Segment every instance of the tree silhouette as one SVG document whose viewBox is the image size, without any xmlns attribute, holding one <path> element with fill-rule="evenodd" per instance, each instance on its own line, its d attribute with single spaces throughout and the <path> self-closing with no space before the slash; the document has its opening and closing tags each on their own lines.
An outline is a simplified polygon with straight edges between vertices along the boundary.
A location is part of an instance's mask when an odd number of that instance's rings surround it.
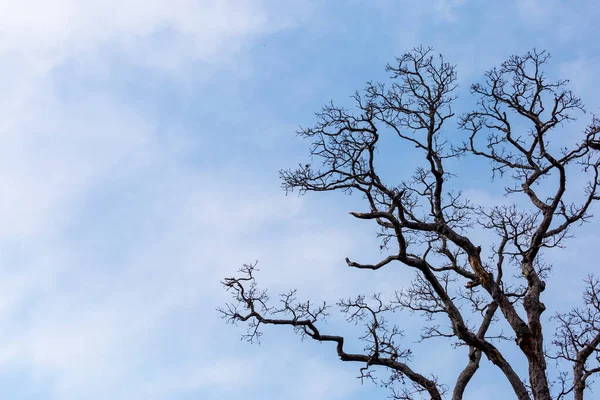
<svg viewBox="0 0 600 400">
<path fill-rule="evenodd" d="M 567 81 L 550 82 L 542 70 L 549 60 L 549 53 L 533 51 L 521 56 L 513 56 L 485 74 L 485 80 L 470 87 L 477 102 L 474 110 L 458 117 L 453 112 L 457 86 L 456 68 L 428 48 L 417 47 L 386 67 L 391 74 L 390 84 L 369 82 L 363 92 L 353 94 L 355 108 L 351 110 L 330 104 L 322 108 L 313 127 L 301 129 L 299 134 L 311 142 L 310 155 L 321 162 L 321 169 L 307 164 L 280 173 L 285 190 L 305 192 L 340 191 L 362 195 L 367 211 L 350 213 L 356 218 L 374 221 L 380 228 L 381 247 L 390 254 L 372 265 L 345 258 L 349 267 L 374 270 L 395 264 L 418 272 L 411 286 L 395 293 L 391 300 L 360 295 L 337 303 L 348 320 L 365 324 L 364 351 L 359 354 L 346 352 L 343 337 L 323 333 L 321 323 L 329 311 L 327 304 L 298 301 L 292 290 L 274 304 L 255 281 L 256 264 L 245 265 L 237 276 L 222 281 L 234 300 L 219 310 L 231 322 L 247 322 L 246 340 L 258 340 L 262 324 L 290 326 L 301 335 L 322 342 L 334 342 L 339 359 L 361 363 L 361 377 L 373 378 L 372 370 L 380 366 L 390 371 L 390 378 L 381 383 L 392 388 L 394 399 L 462 397 L 484 355 L 504 374 L 518 399 L 559 399 L 571 395 L 581 400 L 592 375 L 600 371 L 600 282 L 593 276 L 588 277 L 582 308 L 554 316 L 555 340 L 544 342 L 544 305 L 540 296 L 547 286 L 549 266 L 541 259 L 545 249 L 562 246 L 575 227 L 589 220 L 592 203 L 599 199 L 600 121 L 595 116 L 577 141 L 558 138 L 559 147 L 549 139 L 568 128 L 568 123 L 584 112 L 582 101 L 566 88 Z M 442 384 L 428 371 L 417 372 L 410 366 L 413 353 L 403 346 L 401 328 L 389 322 L 385 315 L 400 308 L 419 312 L 425 319 L 422 340 L 443 336 L 469 348 L 469 357 L 452 388 Z M 515 203 L 487 206 L 474 204 L 460 192 L 446 188 L 451 175 L 445 168 L 451 158 L 474 156 L 489 160 L 492 174 L 506 183 L 505 192 Z M 399 183 L 382 180 L 376 161 L 380 135 L 392 135 L 422 157 L 411 179 Z M 503 355 L 497 344 L 518 346 L 527 361 L 528 376 L 520 376 Z M 570 362 L 570 371 L 560 371 L 552 383 L 547 374 L 547 360 L 558 360 L 557 368 Z M 496 243 L 483 251 L 474 230 L 483 229 Z M 452 120 L 457 120 L 462 139 L 444 134 Z M 510 333 L 495 332 L 493 328 L 502 319 L 512 328 Z M 427 323 L 444 316 L 446 326 Z M 574 178 L 584 175 L 587 181 L 585 185 Z M 466 321 L 479 320 L 475 327 Z"/>
</svg>

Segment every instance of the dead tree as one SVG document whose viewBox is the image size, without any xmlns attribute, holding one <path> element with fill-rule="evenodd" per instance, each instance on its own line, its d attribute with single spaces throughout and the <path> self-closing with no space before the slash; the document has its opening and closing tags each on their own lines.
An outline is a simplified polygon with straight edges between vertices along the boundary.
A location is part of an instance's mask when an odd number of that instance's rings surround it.
<svg viewBox="0 0 600 400">
<path fill-rule="evenodd" d="M 295 291 L 282 296 L 277 304 L 270 303 L 267 292 L 258 289 L 255 279 L 255 264 L 243 266 L 240 276 L 224 279 L 223 284 L 235 300 L 219 310 L 231 322 L 247 322 L 247 340 L 259 339 L 261 325 L 287 325 L 303 336 L 322 342 L 334 342 L 340 360 L 362 363 L 361 377 L 371 377 L 376 367 L 388 369 L 394 398 L 462 399 L 466 388 L 479 367 L 483 355 L 497 367 L 511 385 L 517 399 L 545 400 L 574 394 L 575 399 L 582 399 L 590 376 L 600 371 L 600 283 L 590 276 L 584 298 L 584 308 L 555 316 L 555 323 L 545 326 L 557 329 L 554 341 L 545 341 L 542 294 L 546 288 L 550 266 L 541 259 L 545 249 L 562 246 L 575 226 L 588 221 L 592 204 L 599 199 L 600 121 L 595 117 L 575 141 L 559 134 L 567 131 L 572 139 L 569 122 L 585 111 L 579 98 L 566 88 L 567 81 L 549 81 L 543 70 L 549 54 L 535 51 L 513 57 L 485 74 L 485 80 L 470 87 L 477 104 L 474 110 L 456 118 L 453 109 L 457 88 L 455 67 L 421 46 L 401 56 L 386 69 L 392 74 L 390 84 L 368 83 L 364 91 L 353 96 L 354 110 L 328 104 L 317 115 L 317 124 L 298 133 L 311 142 L 310 155 L 321 162 L 320 169 L 307 165 L 280 172 L 285 191 L 315 192 L 338 191 L 360 194 L 365 202 L 366 211 L 349 213 L 356 218 L 374 221 L 380 228 L 381 247 L 390 253 L 382 260 L 372 264 L 346 259 L 347 266 L 363 269 L 404 268 L 418 272 L 412 285 L 385 301 L 380 295 L 339 301 L 339 305 L 350 321 L 360 321 L 365 324 L 364 353 L 347 352 L 343 337 L 324 333 L 322 323 L 330 308 L 325 304 L 297 301 Z M 447 337 L 469 348 L 468 359 L 452 388 L 439 382 L 431 372 L 415 371 L 410 365 L 413 354 L 402 343 L 402 331 L 385 317 L 397 308 L 420 312 L 430 321 L 443 321 L 444 325 L 426 326 L 422 338 Z M 468 156 L 489 160 L 491 172 L 505 185 L 507 198 L 515 200 L 513 205 L 484 206 L 473 204 L 459 192 L 448 188 L 451 175 L 446 169 L 450 159 Z M 376 160 L 379 141 L 383 135 L 391 135 L 423 157 L 412 178 L 401 182 L 383 182 Z M 528 364 L 528 376 L 520 376 L 503 355 L 499 344 L 518 346 Z M 554 384 L 547 371 L 547 360 L 571 363 L 570 372 L 559 372 Z M 482 232 L 495 239 L 494 245 L 483 250 L 478 240 Z M 511 329 L 510 334 L 492 331 L 502 319 Z M 479 315 L 478 327 L 467 324 L 474 316 Z M 584 175 L 587 184 L 570 183 Z"/>
</svg>

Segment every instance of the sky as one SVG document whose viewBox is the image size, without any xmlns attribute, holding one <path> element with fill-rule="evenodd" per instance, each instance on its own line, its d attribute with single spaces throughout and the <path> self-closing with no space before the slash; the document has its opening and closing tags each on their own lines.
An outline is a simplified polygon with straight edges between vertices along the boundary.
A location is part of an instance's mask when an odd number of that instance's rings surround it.
<svg viewBox="0 0 600 400">
<path fill-rule="evenodd" d="M 86 399 L 360 399 L 385 398 L 389 392 L 357 379 L 359 365 L 340 363 L 331 345 L 306 342 L 285 329 L 267 329 L 260 346 L 239 341 L 244 328 L 224 324 L 215 309 L 229 300 L 219 283 L 245 263 L 260 260 L 259 283 L 276 293 L 294 286 L 302 298 L 329 299 L 396 289 L 412 277 L 400 269 L 371 272 L 349 270 L 343 259 L 374 260 L 380 256 L 373 228 L 347 214 L 361 209 L 360 199 L 334 194 L 286 195 L 280 188 L 277 171 L 307 161 L 308 145 L 294 135 L 298 126 L 314 123 L 314 112 L 329 100 L 348 105 L 350 95 L 371 80 L 386 80 L 385 64 L 417 45 L 432 46 L 458 68 L 460 104 L 469 105 L 468 87 L 509 56 L 537 48 L 552 53 L 551 74 L 571 80 L 570 87 L 583 98 L 589 114 L 571 126 L 575 134 L 593 113 L 600 113 L 598 22 L 600 10 L 595 1 L 532 0 L 493 2 L 458 0 L 407 1 L 225 0 L 104 0 L 3 1 L 0 22 L 0 184 L 0 344 L 0 398 L 65 400 Z M 596 268 L 593 247 L 600 238 L 598 221 L 582 226 L 566 251 L 551 253 L 557 285 L 548 284 L 550 304 L 564 311 L 577 302 L 582 277 Z M 429 353 L 414 359 L 414 368 L 452 383 L 467 355 L 441 341 L 428 343 Z M 487 171 L 475 171 L 468 160 L 456 167 L 466 194 L 485 204 L 501 201 Z M 485 365 L 469 387 L 465 399 L 505 399 L 512 392 L 498 371 Z M 362 332 L 333 317 L 327 328 L 355 338 Z M 403 329 L 418 334 L 419 318 L 402 318 Z M 409 165 L 398 164 L 391 154 L 390 168 L 406 173 Z"/>
</svg>

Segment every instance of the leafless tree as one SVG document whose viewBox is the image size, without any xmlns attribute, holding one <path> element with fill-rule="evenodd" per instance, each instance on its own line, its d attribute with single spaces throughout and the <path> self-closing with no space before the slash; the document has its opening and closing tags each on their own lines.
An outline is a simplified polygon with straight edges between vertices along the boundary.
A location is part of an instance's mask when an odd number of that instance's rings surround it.
<svg viewBox="0 0 600 400">
<path fill-rule="evenodd" d="M 592 276 L 587 279 L 583 308 L 554 316 L 554 324 L 544 324 L 542 294 L 546 288 L 550 266 L 541 259 L 546 248 L 561 247 L 573 228 L 591 219 L 590 209 L 595 200 L 599 200 L 600 120 L 594 117 L 582 134 L 556 135 L 572 127 L 568 123 L 585 111 L 580 99 L 566 88 L 567 81 L 549 81 L 543 70 L 550 57 L 546 52 L 531 51 L 523 56 L 514 56 L 485 74 L 484 81 L 470 87 L 477 104 L 474 110 L 456 118 L 453 109 L 457 86 L 456 68 L 427 48 L 417 47 L 386 67 L 391 76 L 390 84 L 368 83 L 364 91 L 353 96 L 354 110 L 328 104 L 317 115 L 317 124 L 298 133 L 311 141 L 310 155 L 322 165 L 316 169 L 307 164 L 280 173 L 286 191 L 314 192 L 339 191 L 361 194 L 367 211 L 349 213 L 356 218 L 374 221 L 380 228 L 381 247 L 390 254 L 379 262 L 371 264 L 345 259 L 349 267 L 374 270 L 402 266 L 418 273 L 411 286 L 395 293 L 390 301 L 378 296 L 341 300 L 338 305 L 350 321 L 358 321 L 365 326 L 363 353 L 346 352 L 344 337 L 323 333 L 323 320 L 329 311 L 328 304 L 297 301 L 294 290 L 271 304 L 266 291 L 259 290 L 255 280 L 255 264 L 245 265 L 237 276 L 222 281 L 234 300 L 219 310 L 231 323 L 247 322 L 247 340 L 259 339 L 261 325 L 290 325 L 299 335 L 322 342 L 334 342 L 340 360 L 362 363 L 361 377 L 375 379 L 371 372 L 378 367 L 391 371 L 384 384 L 393 388 L 393 398 L 461 399 L 484 356 L 504 374 L 518 399 L 543 400 L 570 396 L 581 400 L 592 376 L 600 370 L 600 282 Z M 444 322 L 426 325 L 421 340 L 445 336 L 469 348 L 467 363 L 452 386 L 441 384 L 430 372 L 417 372 L 411 367 L 412 351 L 403 345 L 401 328 L 389 322 L 386 315 L 401 308 L 423 314 L 427 322 Z M 445 169 L 452 158 L 475 156 L 488 160 L 493 175 L 505 184 L 506 196 L 514 201 L 513 205 L 478 206 L 447 184 L 452 175 Z M 376 160 L 381 135 L 392 135 L 423 157 L 411 179 L 398 183 L 383 181 Z M 527 360 L 528 376 L 520 376 L 503 355 L 498 344 L 516 346 Z M 570 362 L 570 370 L 560 371 L 553 380 L 546 368 L 549 359 L 560 368 Z M 482 231 L 495 239 L 494 245 L 483 251 L 479 241 Z M 553 341 L 544 342 L 544 326 L 557 329 Z M 494 330 L 500 323 L 510 327 L 510 334 Z M 457 119 L 458 130 L 448 123 Z"/>
</svg>

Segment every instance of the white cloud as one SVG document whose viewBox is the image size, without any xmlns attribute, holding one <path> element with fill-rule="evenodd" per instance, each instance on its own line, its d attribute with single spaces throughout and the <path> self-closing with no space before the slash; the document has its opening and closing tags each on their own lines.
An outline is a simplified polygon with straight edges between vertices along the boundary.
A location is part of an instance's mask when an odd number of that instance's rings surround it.
<svg viewBox="0 0 600 400">
<path fill-rule="evenodd" d="M 7 2 L 0 16 L 0 55 L 5 62 L 0 68 L 0 87 L 3 93 L 0 108 L 4 117 L 0 123 L 0 144 L 3 162 L 0 166 L 0 177 L 5 189 L 0 204 L 0 236 L 30 234 L 46 225 L 56 224 L 57 204 L 65 202 L 92 179 L 105 173 L 134 152 L 138 155 L 147 152 L 144 141 L 152 136 L 152 119 L 106 93 L 86 95 L 75 104 L 66 104 L 57 99 L 60 94 L 53 85 L 53 69 L 75 56 L 84 58 L 91 53 L 93 61 L 83 65 L 102 70 L 106 61 L 106 48 L 115 48 L 127 52 L 130 61 L 154 67 L 177 68 L 196 60 L 212 63 L 226 63 L 257 35 L 278 29 L 286 23 L 271 19 L 262 3 L 247 1 L 139 1 L 112 2 L 63 0 L 50 3 L 31 1 Z M 156 40 L 156 36 L 165 32 L 174 36 L 165 41 Z"/>
<path fill-rule="evenodd" d="M 294 24 L 295 11 L 284 18 L 277 9 L 268 9 L 263 1 L 141 1 L 111 2 L 67 0 L 49 3 L 14 2 L 4 5 L 0 20 L 0 56 L 7 61 L 0 66 L 1 110 L 4 117 L 0 122 L 0 180 L 4 188 L 0 203 L 0 247 L 2 251 L 0 320 L 5 328 L 0 335 L 4 343 L 0 358 L 6 368 L 25 365 L 30 375 L 49 381 L 57 398 L 132 398 L 144 390 L 144 374 L 168 372 L 160 363 L 145 365 L 157 357 L 153 349 L 167 349 L 172 335 L 189 335 L 204 345 L 211 342 L 203 320 L 189 326 L 186 320 L 171 326 L 173 316 L 190 308 L 211 320 L 210 327 L 219 324 L 212 295 L 218 290 L 218 280 L 241 263 L 235 247 L 245 247 L 248 254 L 255 253 L 261 244 L 251 237 L 268 221 L 283 221 L 297 214 L 301 203 L 278 192 L 269 194 L 254 182 L 234 182 L 235 177 L 185 166 L 181 159 L 190 143 L 187 132 L 159 132 L 157 119 L 103 88 L 81 92 L 73 102 L 63 98 L 55 70 L 76 60 L 84 78 L 109 80 L 111 53 L 125 54 L 125 65 L 177 73 L 200 62 L 215 68 L 233 68 L 236 60 L 258 36 Z M 154 388 L 170 397 L 169 381 L 156 380 Z M 223 379 L 225 366 L 210 369 L 213 379 Z M 199 359 L 180 372 L 186 377 L 197 370 Z M 190 390 L 192 383 L 171 390 Z M 240 360 L 230 358 L 229 366 Z"/>
<path fill-rule="evenodd" d="M 169 2 L 132 0 L 120 2 L 62 0 L 50 2 L 26 1 L 13 1 L 3 4 L 3 11 L 0 16 L 0 55 L 4 61 L 0 69 L 0 87 L 3 93 L 0 105 L 3 115 L 13 116 L 0 122 L 0 129 L 16 129 L 14 119 L 32 117 L 31 101 L 43 95 L 49 74 L 57 67 L 72 59 L 78 59 L 89 75 L 107 74 L 107 55 L 121 54 L 129 64 L 176 72 L 196 62 L 214 66 L 238 68 L 240 51 L 260 34 L 276 31 L 291 22 L 268 14 L 262 2 L 244 1 L 198 1 L 178 0 Z M 202 71 L 195 67 L 193 76 L 200 76 Z"/>
<path fill-rule="evenodd" d="M 236 172 L 237 176 L 209 170 L 199 170 L 183 162 L 190 144 L 184 131 L 166 138 L 158 132 L 153 119 L 113 98 L 92 94 L 73 104 L 60 103 L 47 88 L 36 102 L 28 102 L 37 119 L 14 119 L 14 129 L 5 131 L 0 151 L 4 161 L 0 173 L 8 189 L 0 213 L 0 243 L 10 256 L 5 259 L 19 270 L 1 270 L 0 277 L 5 294 L 0 305 L 0 319 L 7 328 L 0 336 L 9 345 L 0 352 L 0 359 L 8 366 L 27 365 L 31 374 L 50 380 L 57 399 L 88 397 L 131 398 L 146 390 L 171 395 L 178 391 L 193 390 L 192 383 L 178 384 L 158 379 L 150 389 L 143 383 L 149 374 L 160 376 L 168 371 L 158 362 L 154 365 L 155 349 L 168 348 L 173 335 L 183 341 L 195 340 L 205 347 L 181 357 L 181 375 L 193 375 L 201 358 L 218 346 L 220 337 L 211 335 L 214 329 L 226 329 L 213 310 L 224 298 L 218 282 L 244 262 L 269 253 L 273 266 L 303 264 L 304 259 L 317 277 L 330 277 L 334 264 L 325 248 L 339 246 L 342 255 L 353 242 L 339 240 L 343 233 L 336 230 L 324 231 L 314 218 L 303 215 L 303 201 L 295 196 L 286 197 L 276 186 L 267 190 L 245 172 Z M 184 310 L 204 316 L 197 322 L 170 320 Z M 213 379 L 224 379 L 217 369 L 210 369 Z M 274 240 L 269 230 L 278 228 L 282 234 Z M 317 236 L 311 233 L 312 229 L 322 230 Z"/>
<path fill-rule="evenodd" d="M 161 33 L 170 32 L 185 39 L 185 44 L 174 42 L 174 48 L 190 57 L 205 60 L 215 57 L 219 58 L 237 49 L 256 34 L 280 28 L 278 23 L 270 20 L 262 3 L 242 0 L 207 1 L 176 0 L 171 2 L 130 0 L 117 3 L 92 0 L 85 1 L 63 0 L 50 3 L 31 1 L 12 2 L 5 6 L 0 22 L 3 27 L 3 34 L 0 40 L 0 50 L 15 52 L 24 56 L 35 57 L 50 63 L 78 53 L 96 49 L 101 46 L 120 47 L 134 52 L 131 59 L 144 54 L 143 42 Z M 163 48 L 152 47 L 151 52 L 160 53 L 165 50 L 174 50 L 167 47 Z M 174 54 L 166 54 L 162 58 L 166 59 Z M 157 63 L 159 54 L 154 54 Z"/>
</svg>

